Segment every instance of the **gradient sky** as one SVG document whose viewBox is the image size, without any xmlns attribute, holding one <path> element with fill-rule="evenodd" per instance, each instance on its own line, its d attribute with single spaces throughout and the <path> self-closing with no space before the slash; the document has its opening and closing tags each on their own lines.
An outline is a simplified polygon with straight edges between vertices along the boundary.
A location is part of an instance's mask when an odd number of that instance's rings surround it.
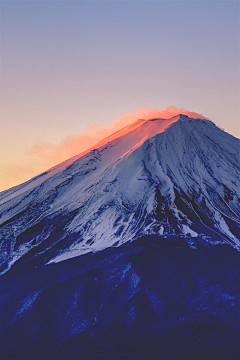
<svg viewBox="0 0 240 360">
<path fill-rule="evenodd" d="M 106 1 L 9 1 L 1 1 L 1 130 L 0 134 L 1 148 L 1 186 L 2 190 L 26 180 L 44 170 L 48 164 L 40 161 L 39 156 L 34 158 L 34 149 L 43 149 L 42 156 L 51 157 L 52 148 L 56 149 L 64 143 L 93 128 L 108 127 L 123 114 L 137 112 L 138 116 L 141 108 L 162 109 L 172 105 L 200 113 L 210 118 L 218 125 L 235 136 L 240 137 L 239 113 L 240 99 L 240 76 L 239 1 Z"/>
</svg>

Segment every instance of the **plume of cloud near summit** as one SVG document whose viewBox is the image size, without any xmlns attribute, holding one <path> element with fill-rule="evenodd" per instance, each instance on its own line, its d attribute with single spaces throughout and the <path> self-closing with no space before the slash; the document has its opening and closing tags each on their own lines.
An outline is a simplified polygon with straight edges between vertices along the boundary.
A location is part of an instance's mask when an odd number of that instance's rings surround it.
<svg viewBox="0 0 240 360">
<path fill-rule="evenodd" d="M 147 106 L 143 106 L 143 107 L 135 111 L 121 115 L 118 119 L 114 121 L 108 126 L 100 126 L 96 123 L 87 122 L 86 127 L 86 131 L 82 133 L 65 139 L 57 144 L 45 143 L 41 144 L 37 144 L 31 148 L 26 150 L 26 161 L 21 164 L 9 164 L 2 169 L 1 180 L 1 191 L 21 183 L 70 158 L 87 150 L 105 138 L 117 131 L 139 119 L 162 118 L 166 119 L 181 114 L 187 115 L 193 118 L 207 118 L 200 114 L 172 106 L 170 106 L 164 110 L 158 109 L 152 109 Z"/>
<path fill-rule="evenodd" d="M 171 106 L 163 110 L 158 109 L 154 110 L 147 106 L 145 106 L 140 109 L 133 112 L 121 115 L 117 120 L 112 122 L 109 126 L 104 127 L 90 122 L 87 123 L 87 130 L 83 133 L 66 139 L 60 143 L 55 145 L 51 144 L 45 144 L 37 145 L 28 151 L 29 156 L 32 156 L 44 160 L 47 167 L 55 165 L 65 160 L 86 150 L 98 142 L 115 132 L 130 124 L 138 119 L 163 118 L 165 119 L 173 117 L 181 113 L 181 114 L 189 116 L 193 118 L 206 118 L 203 115 L 183 109 L 179 109 L 173 106 Z"/>
</svg>

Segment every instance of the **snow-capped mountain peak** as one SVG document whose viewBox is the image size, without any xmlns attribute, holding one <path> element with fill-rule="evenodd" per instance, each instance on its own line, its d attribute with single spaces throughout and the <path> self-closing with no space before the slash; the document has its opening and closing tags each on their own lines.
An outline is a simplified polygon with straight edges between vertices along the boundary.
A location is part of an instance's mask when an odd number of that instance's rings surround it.
<svg viewBox="0 0 240 360">
<path fill-rule="evenodd" d="M 170 119 L 159 119 L 139 120 L 100 142 L 87 151 L 70 159 L 27 182 L 4 192 L 0 195 L 2 250 L 2 272 L 6 271 L 17 261 L 34 260 L 45 264 L 60 261 L 90 252 L 95 252 L 112 246 L 116 246 L 148 236 L 157 236 L 160 241 L 181 241 L 194 248 L 211 244 L 228 244 L 236 248 L 240 248 L 239 231 L 240 227 L 239 190 L 239 140 L 219 129 L 211 121 L 203 119 L 192 119 L 182 114 Z"/>
</svg>

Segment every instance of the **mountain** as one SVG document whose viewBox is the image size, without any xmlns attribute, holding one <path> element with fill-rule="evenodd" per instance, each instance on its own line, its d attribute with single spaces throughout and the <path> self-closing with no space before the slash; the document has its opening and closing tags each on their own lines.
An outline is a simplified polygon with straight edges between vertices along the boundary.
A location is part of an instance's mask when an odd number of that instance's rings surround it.
<svg viewBox="0 0 240 360">
<path fill-rule="evenodd" d="M 80 354 L 85 358 L 105 357 L 111 359 L 119 355 L 134 359 L 144 358 L 183 359 L 240 359 L 239 337 L 240 333 L 240 251 L 240 196 L 239 192 L 240 166 L 239 160 L 240 141 L 217 127 L 210 120 L 189 118 L 183 114 L 170 119 L 139 120 L 100 142 L 87 151 L 64 162 L 25 183 L 0 193 L 1 275 L 1 309 L 3 349 L 3 356 L 10 358 L 40 357 L 77 358 Z"/>
</svg>

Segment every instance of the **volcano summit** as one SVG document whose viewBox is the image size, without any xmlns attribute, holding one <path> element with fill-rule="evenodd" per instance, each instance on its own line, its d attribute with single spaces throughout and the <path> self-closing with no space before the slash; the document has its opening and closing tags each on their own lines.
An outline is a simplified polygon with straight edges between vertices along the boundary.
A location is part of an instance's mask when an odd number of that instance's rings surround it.
<svg viewBox="0 0 240 360">
<path fill-rule="evenodd" d="M 4 358 L 14 359 L 30 357 L 75 359 L 82 355 L 82 359 L 113 358 L 121 356 L 131 359 L 240 359 L 239 337 L 240 333 L 240 190 L 239 140 L 223 131 L 207 119 L 193 119 L 183 114 L 169 119 L 139 120 L 105 139 L 87 151 L 64 162 L 25 183 L 0 193 L 1 279 L 1 320 L 2 352 Z"/>
</svg>

